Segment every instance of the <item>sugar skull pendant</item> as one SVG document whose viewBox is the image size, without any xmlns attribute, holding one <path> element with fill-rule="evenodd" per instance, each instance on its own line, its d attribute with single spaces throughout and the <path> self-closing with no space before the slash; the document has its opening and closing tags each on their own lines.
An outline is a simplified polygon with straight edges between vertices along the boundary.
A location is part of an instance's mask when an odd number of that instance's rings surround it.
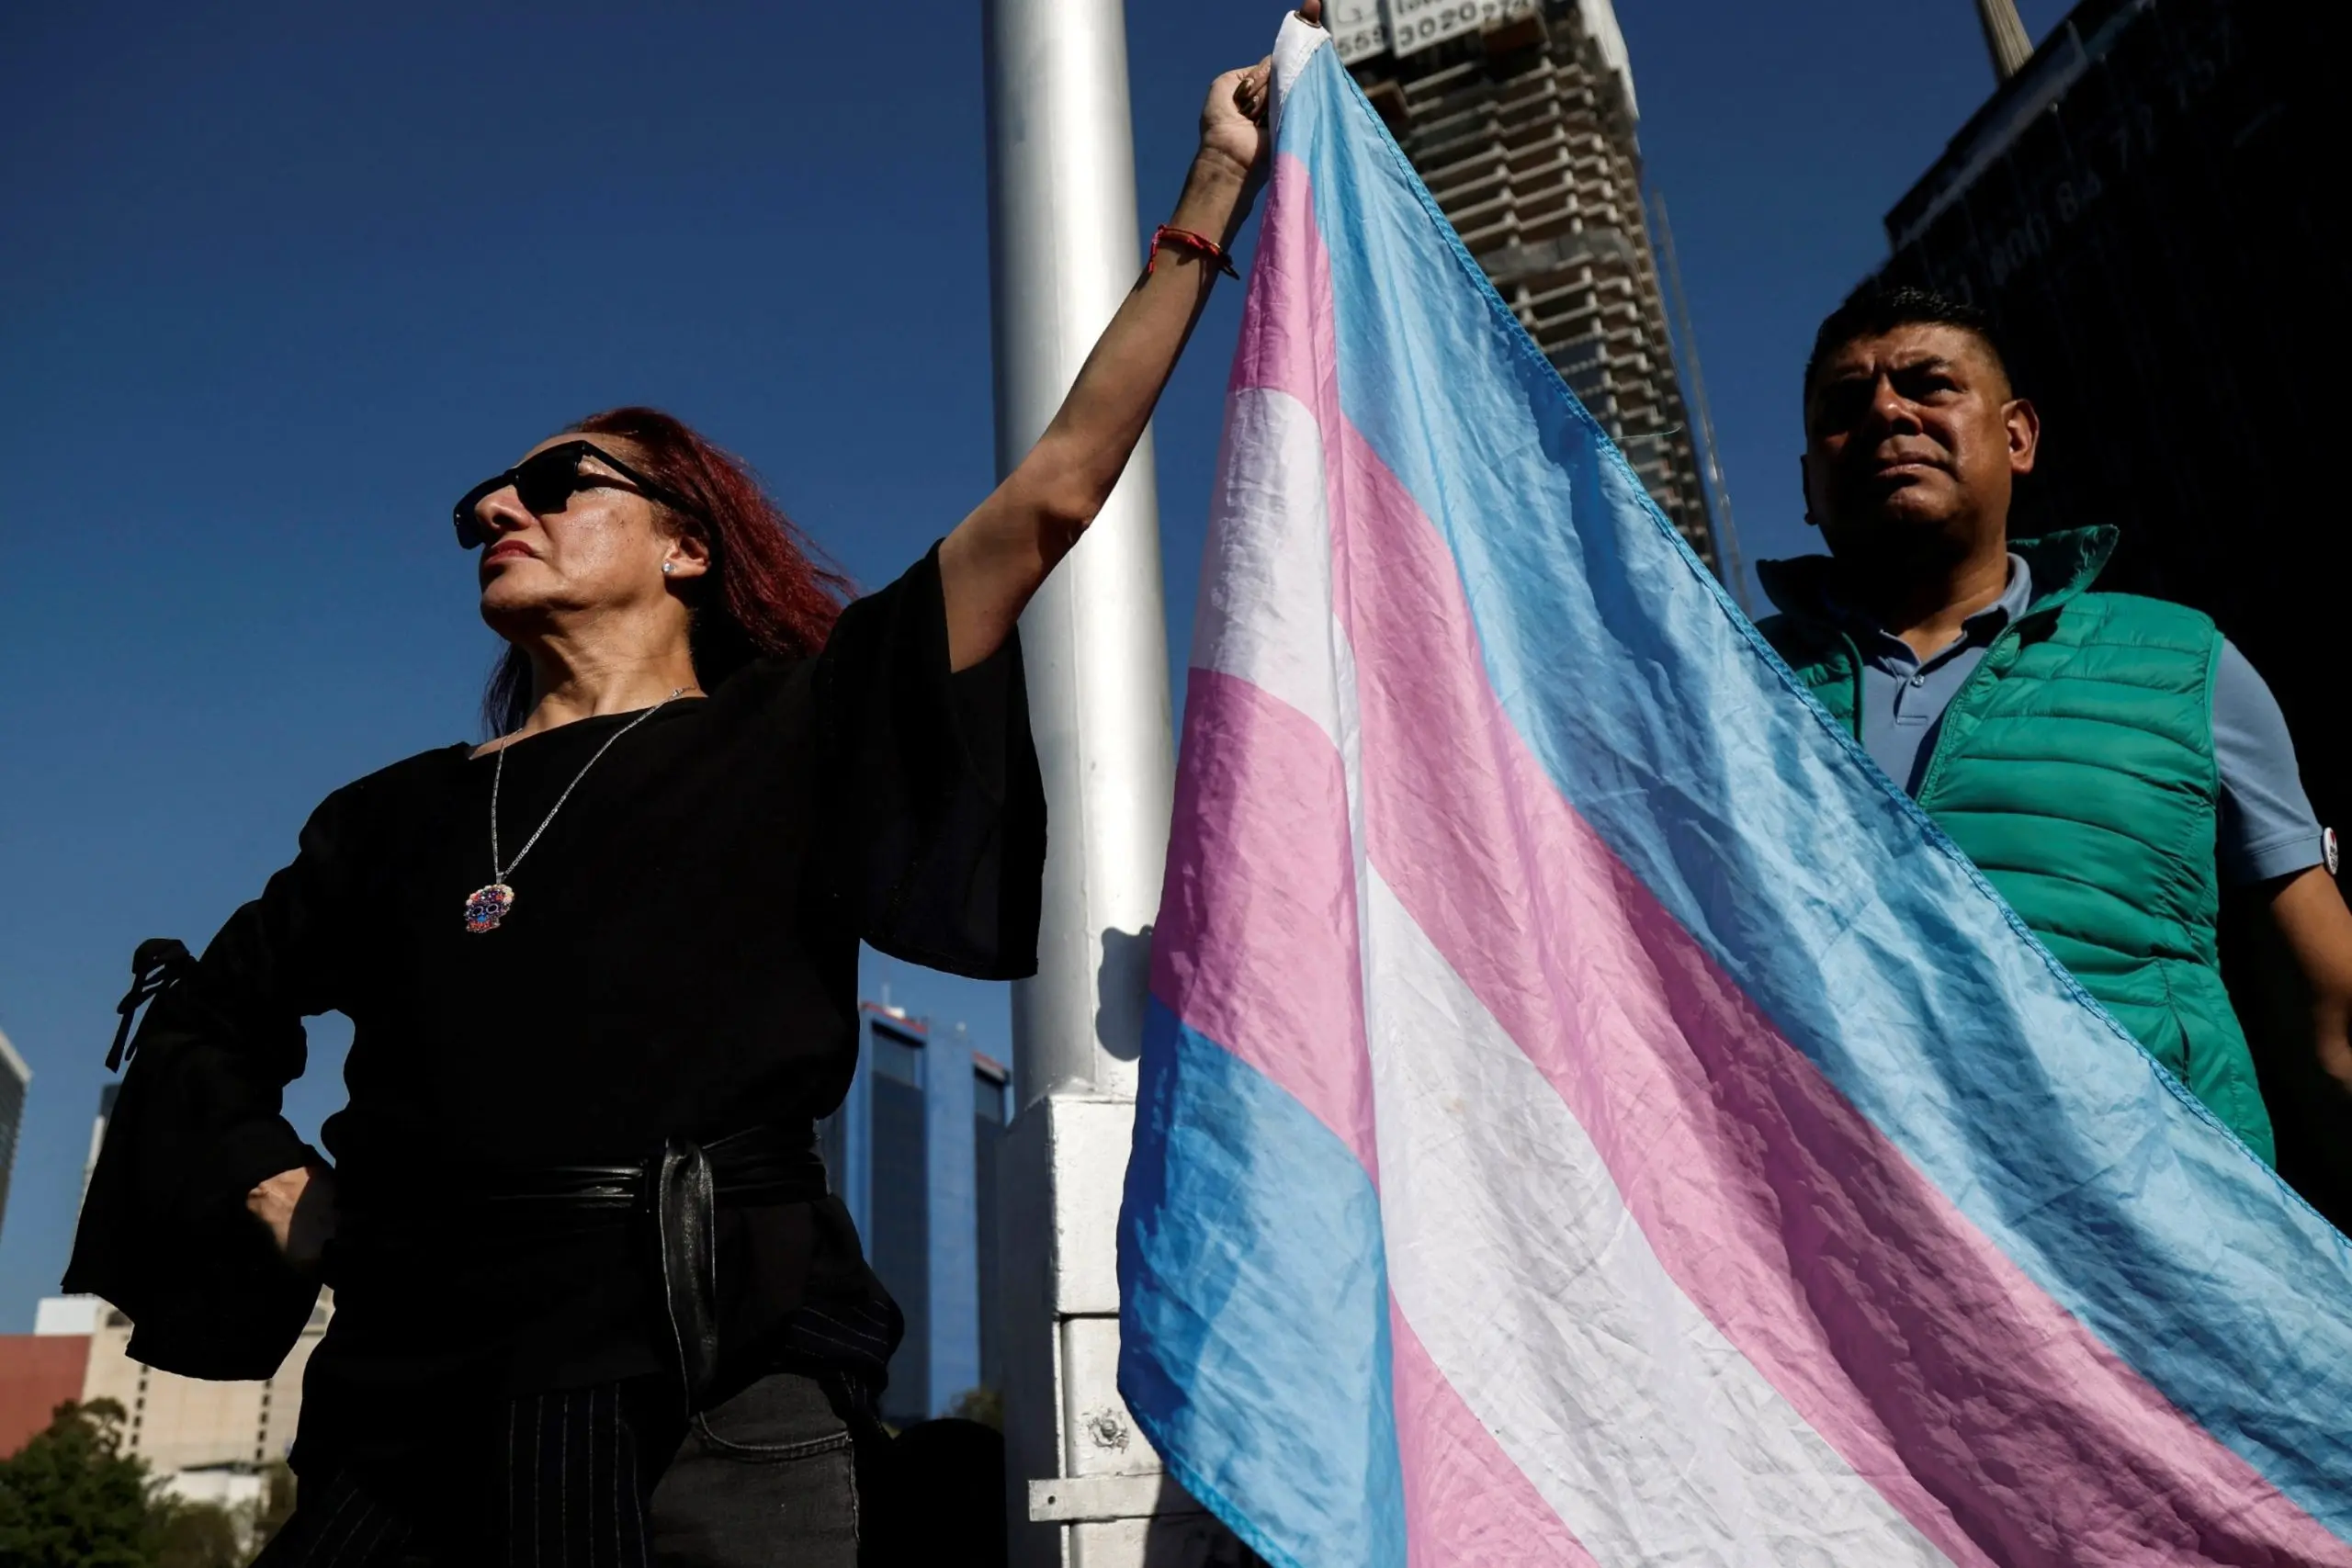
<svg viewBox="0 0 2352 1568">
<path fill-rule="evenodd" d="M 472 933 L 485 933 L 497 928 L 514 904 L 515 896 L 512 888 L 503 883 L 494 883 L 474 892 L 467 898 L 465 915 L 467 931 Z"/>
</svg>

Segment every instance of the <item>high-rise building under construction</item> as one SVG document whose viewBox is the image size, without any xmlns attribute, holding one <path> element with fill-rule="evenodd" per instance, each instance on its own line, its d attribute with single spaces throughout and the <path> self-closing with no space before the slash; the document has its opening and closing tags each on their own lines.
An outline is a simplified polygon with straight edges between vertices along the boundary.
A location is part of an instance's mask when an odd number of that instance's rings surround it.
<svg viewBox="0 0 2352 1568">
<path fill-rule="evenodd" d="M 1730 581 L 1737 578 L 1719 472 L 1707 484 L 1681 382 L 1643 184 L 1631 66 L 1610 0 L 1335 0 L 1326 12 L 1339 51 L 1480 265 L 1555 367 L 1629 458 L 1651 496 L 1702 559 Z M 1693 356 L 1685 361 L 1703 426 L 1703 394 Z M 1670 278 L 1671 243 L 1661 223 Z M 1685 311 L 1682 349 L 1691 355 Z"/>
</svg>

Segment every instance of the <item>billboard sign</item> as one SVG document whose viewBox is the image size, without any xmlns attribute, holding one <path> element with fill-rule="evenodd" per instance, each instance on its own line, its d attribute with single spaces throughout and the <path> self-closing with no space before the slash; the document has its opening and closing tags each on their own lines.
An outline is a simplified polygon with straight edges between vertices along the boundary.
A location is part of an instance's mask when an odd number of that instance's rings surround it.
<svg viewBox="0 0 2352 1568">
<path fill-rule="evenodd" d="M 1323 20 L 1341 61 L 1349 64 L 1383 51 L 1389 46 L 1382 0 L 1328 0 Z"/>
<path fill-rule="evenodd" d="M 1385 0 L 1391 43 L 1400 57 L 1484 26 L 1535 12 L 1540 8 L 1540 0 Z"/>
</svg>

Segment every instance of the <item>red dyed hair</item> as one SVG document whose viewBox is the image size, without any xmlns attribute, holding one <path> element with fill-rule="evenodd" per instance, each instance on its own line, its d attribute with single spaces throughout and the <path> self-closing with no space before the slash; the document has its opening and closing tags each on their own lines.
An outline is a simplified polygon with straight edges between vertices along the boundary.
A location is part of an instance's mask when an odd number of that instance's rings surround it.
<svg viewBox="0 0 2352 1568">
<path fill-rule="evenodd" d="M 649 407 L 610 409 L 575 423 L 566 434 L 616 437 L 628 447 L 619 456 L 700 509 L 700 517 L 654 503 L 668 525 L 703 538 L 711 552 L 711 570 L 687 589 L 692 613 L 690 648 L 696 676 L 706 690 L 715 689 L 743 665 L 763 655 L 806 657 L 820 649 L 854 586 L 766 496 L 747 465 L 673 416 Z M 527 718 L 532 700 L 530 664 L 524 650 L 510 645 L 493 671 L 484 698 L 483 716 L 494 734 L 509 733 Z"/>
</svg>

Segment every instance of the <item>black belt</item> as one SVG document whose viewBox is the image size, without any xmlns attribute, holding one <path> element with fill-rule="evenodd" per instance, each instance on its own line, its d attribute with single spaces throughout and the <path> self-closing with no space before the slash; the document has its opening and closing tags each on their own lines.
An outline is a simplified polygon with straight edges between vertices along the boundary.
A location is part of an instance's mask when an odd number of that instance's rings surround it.
<svg viewBox="0 0 2352 1568">
<path fill-rule="evenodd" d="M 717 1318 L 716 1218 L 717 1209 L 815 1201 L 827 1195 L 825 1167 L 813 1145 L 813 1129 L 804 1122 L 795 1129 L 759 1126 L 701 1145 L 673 1135 L 639 1164 L 547 1167 L 503 1175 L 487 1196 L 492 1202 L 522 1208 L 539 1204 L 562 1213 L 607 1210 L 618 1215 L 642 1212 L 650 1218 L 664 1299 L 688 1402 L 695 1404 L 715 1378 L 720 1346 Z"/>
</svg>

